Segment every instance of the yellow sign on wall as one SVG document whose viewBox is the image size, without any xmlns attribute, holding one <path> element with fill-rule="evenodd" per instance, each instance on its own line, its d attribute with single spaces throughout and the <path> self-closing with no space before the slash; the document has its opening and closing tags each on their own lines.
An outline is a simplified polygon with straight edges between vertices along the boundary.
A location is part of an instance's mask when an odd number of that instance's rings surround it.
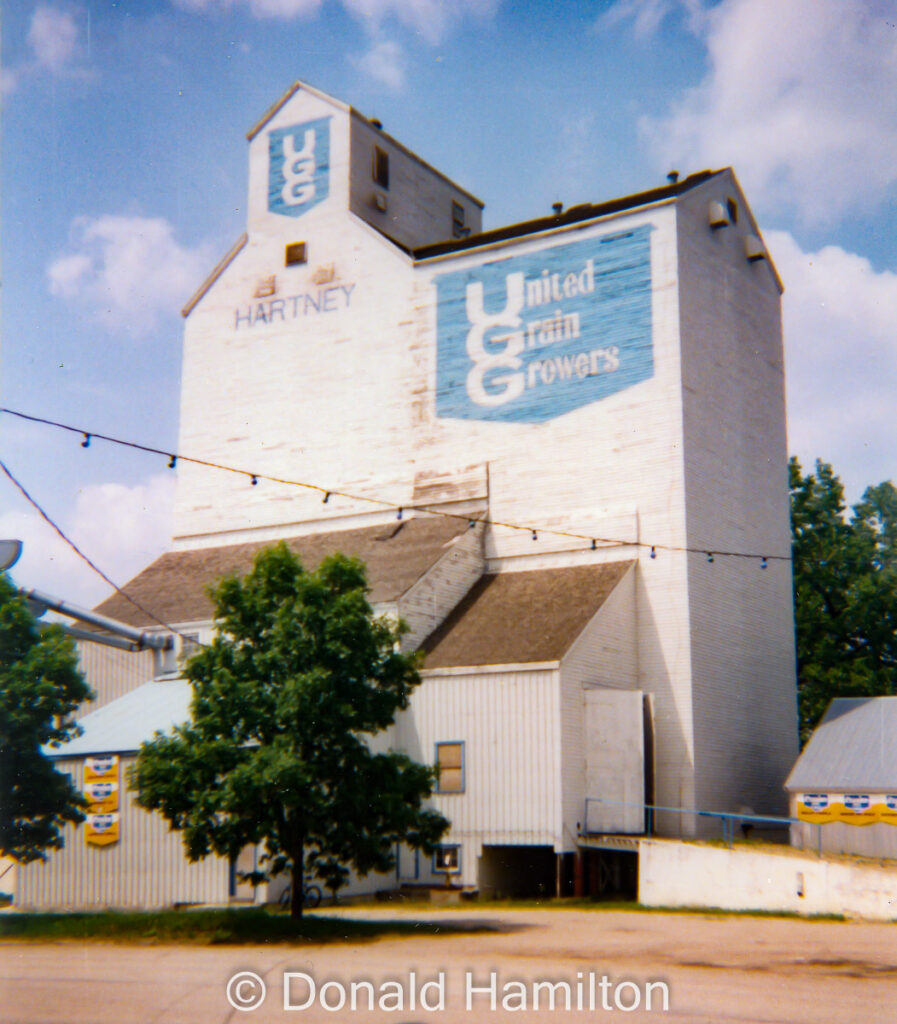
<svg viewBox="0 0 897 1024">
<path fill-rule="evenodd" d="M 117 781 L 96 781 L 94 782 L 86 782 L 84 786 L 84 794 L 88 801 L 88 808 L 90 813 L 99 814 L 119 811 L 119 785 Z"/>
<path fill-rule="evenodd" d="M 84 794 L 88 802 L 88 809 L 84 832 L 86 845 L 105 846 L 119 842 L 121 825 L 119 810 L 119 798 L 120 778 L 118 754 L 87 756 L 84 763 Z"/>
<path fill-rule="evenodd" d="M 96 781 L 118 781 L 118 775 L 119 759 L 117 755 L 99 755 L 85 758 L 84 769 L 84 776 L 85 782 Z"/>
<path fill-rule="evenodd" d="M 118 842 L 120 837 L 120 815 L 116 813 L 106 813 L 102 814 L 88 814 L 85 823 L 85 840 L 88 845 L 104 846 Z"/>
<path fill-rule="evenodd" d="M 800 820 L 815 824 L 825 824 L 836 822 L 858 826 L 882 823 L 897 825 L 897 794 L 863 793 L 842 794 L 806 793 L 797 795 L 797 816 Z"/>
</svg>

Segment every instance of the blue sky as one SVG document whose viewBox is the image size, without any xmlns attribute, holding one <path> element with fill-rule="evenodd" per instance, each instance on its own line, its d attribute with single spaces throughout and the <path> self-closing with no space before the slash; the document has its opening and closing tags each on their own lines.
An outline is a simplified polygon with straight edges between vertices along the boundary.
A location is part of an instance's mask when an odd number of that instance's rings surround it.
<svg viewBox="0 0 897 1024">
<path fill-rule="evenodd" d="M 298 78 L 350 103 L 486 202 L 487 228 L 548 213 L 552 202 L 598 201 L 664 183 L 666 171 L 734 166 L 784 280 L 790 447 L 807 466 L 818 456 L 833 463 L 855 501 L 867 484 L 897 478 L 894 402 L 897 365 L 897 14 L 891 0 L 555 0 L 44 0 L 7 0 L 2 6 L 2 288 L 0 382 L 2 405 L 170 450 L 176 447 L 182 304 L 246 224 L 246 130 Z M 1 457 L 48 512 L 115 581 L 124 582 L 168 545 L 173 476 L 162 459 L 95 443 L 84 451 L 75 436 L 1 417 Z M 91 604 L 108 592 L 3 479 L 0 483 L 0 534 L 27 541 L 16 581 Z"/>
</svg>

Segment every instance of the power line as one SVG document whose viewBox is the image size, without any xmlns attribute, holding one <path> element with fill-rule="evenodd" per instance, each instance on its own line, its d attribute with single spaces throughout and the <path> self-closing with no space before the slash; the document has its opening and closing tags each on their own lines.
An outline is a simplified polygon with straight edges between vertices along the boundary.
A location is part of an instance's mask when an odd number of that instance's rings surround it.
<svg viewBox="0 0 897 1024">
<path fill-rule="evenodd" d="M 123 447 L 161 456 L 167 459 L 169 468 L 175 468 L 177 462 L 189 463 L 247 477 L 251 485 L 257 485 L 260 480 L 311 490 L 321 494 L 323 503 L 327 503 L 331 497 L 340 497 L 348 500 L 367 503 L 396 512 L 398 518 L 402 517 L 404 508 L 394 502 L 365 495 L 358 495 L 313 483 L 289 479 L 231 466 L 175 452 L 104 434 L 0 406 L 0 412 L 23 420 L 53 427 L 82 437 L 82 447 L 88 448 L 92 439 L 101 440 Z M 791 555 L 766 554 L 663 544 L 637 540 L 621 540 L 544 527 L 536 527 L 485 518 L 476 519 L 487 525 L 528 533 L 537 541 L 539 533 L 568 539 L 581 540 L 589 544 L 592 550 L 596 550 L 599 544 L 603 547 L 617 546 L 650 549 L 652 559 L 660 551 L 702 554 L 712 564 L 717 556 L 757 560 L 764 569 L 770 561 L 791 562 Z M 469 515 L 423 506 L 416 506 L 414 511 L 444 518 L 473 521 Z"/>
<path fill-rule="evenodd" d="M 122 589 L 79 548 L 67 535 L 14 475 L 4 462 L 0 458 L 0 469 L 42 518 L 88 567 L 109 585 L 117 593 L 148 618 L 172 633 L 196 643 L 194 637 L 188 637 L 161 619 Z"/>
</svg>

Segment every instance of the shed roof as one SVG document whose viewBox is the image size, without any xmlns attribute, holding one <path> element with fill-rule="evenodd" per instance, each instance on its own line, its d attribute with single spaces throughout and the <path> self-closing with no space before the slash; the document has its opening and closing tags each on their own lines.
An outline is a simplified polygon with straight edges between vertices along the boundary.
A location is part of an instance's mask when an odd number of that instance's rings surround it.
<svg viewBox="0 0 897 1024">
<path fill-rule="evenodd" d="M 835 698 L 794 766 L 785 784 L 789 791 L 822 790 L 849 791 L 856 790 L 897 792 L 897 697 L 877 697 L 873 698 Z"/>
<path fill-rule="evenodd" d="M 83 731 L 81 735 L 60 747 L 45 749 L 49 757 L 58 758 L 103 754 L 136 752 L 144 741 L 150 739 L 156 731 L 167 732 L 174 726 L 186 722 L 189 718 L 192 689 L 186 679 L 149 681 L 84 717 L 79 723 Z"/>
<path fill-rule="evenodd" d="M 307 568 L 315 568 L 325 556 L 337 551 L 360 558 L 367 566 L 370 601 L 375 604 L 397 600 L 440 558 L 453 539 L 468 529 L 468 521 L 440 516 L 420 516 L 387 525 L 306 535 L 285 540 Z M 223 576 L 232 574 L 243 575 L 250 571 L 256 554 L 276 541 L 265 541 L 165 553 L 125 586 L 123 590 L 166 622 L 177 623 L 212 620 L 214 608 L 206 590 Z M 97 607 L 100 613 L 130 625 L 143 626 L 155 624 L 117 592 Z"/>
<path fill-rule="evenodd" d="M 417 261 L 452 253 L 457 253 L 511 239 L 515 239 L 585 221 L 674 199 L 724 171 L 705 170 L 690 175 L 682 180 L 645 191 L 597 203 L 584 203 L 569 208 L 559 213 L 501 227 L 463 238 L 447 240 L 418 247 L 413 252 L 413 256 Z"/>
<path fill-rule="evenodd" d="M 517 664 L 560 660 L 626 573 L 636 563 L 629 561 L 484 575 L 474 586 L 443 623 L 424 643 L 425 669 L 500 664 Z"/>
</svg>

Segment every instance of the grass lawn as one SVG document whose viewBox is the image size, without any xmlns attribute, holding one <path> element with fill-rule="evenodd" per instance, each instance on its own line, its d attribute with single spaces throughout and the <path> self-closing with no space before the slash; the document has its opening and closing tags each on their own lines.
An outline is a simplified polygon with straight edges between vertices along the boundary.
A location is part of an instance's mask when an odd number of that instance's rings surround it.
<svg viewBox="0 0 897 1024">
<path fill-rule="evenodd" d="M 492 930 L 488 922 L 459 921 L 458 925 L 422 920 L 361 920 L 316 913 L 295 921 L 283 914 L 259 908 L 239 909 L 201 909 L 51 913 L 13 913 L 0 916 L 0 939 L 71 940 L 89 940 L 146 943 L 243 944 L 283 943 L 287 944 L 372 941 L 385 936 L 457 934 Z"/>
<path fill-rule="evenodd" d="M 309 914 L 297 922 L 285 914 L 260 908 L 206 909 L 48 913 L 7 913 L 0 916 L 0 940 L 89 940 L 148 944 L 185 943 L 201 945 L 234 944 L 311 944 L 374 941 L 382 937 L 456 935 L 502 930 L 502 924 L 487 919 L 477 920 L 462 914 L 472 909 L 471 904 L 419 905 L 420 917 L 389 920 L 379 917 L 366 920 L 355 916 L 328 915 L 326 911 Z M 648 908 L 632 902 L 596 902 L 589 900 L 572 899 L 555 901 L 498 901 L 473 904 L 483 910 L 571 910 L 601 912 L 620 911 L 711 916 L 735 916 L 796 918 L 800 915 L 762 911 L 730 911 L 701 908 Z M 817 920 L 844 920 L 838 916 L 820 915 Z M 436 912 L 440 920 L 427 920 Z"/>
</svg>

